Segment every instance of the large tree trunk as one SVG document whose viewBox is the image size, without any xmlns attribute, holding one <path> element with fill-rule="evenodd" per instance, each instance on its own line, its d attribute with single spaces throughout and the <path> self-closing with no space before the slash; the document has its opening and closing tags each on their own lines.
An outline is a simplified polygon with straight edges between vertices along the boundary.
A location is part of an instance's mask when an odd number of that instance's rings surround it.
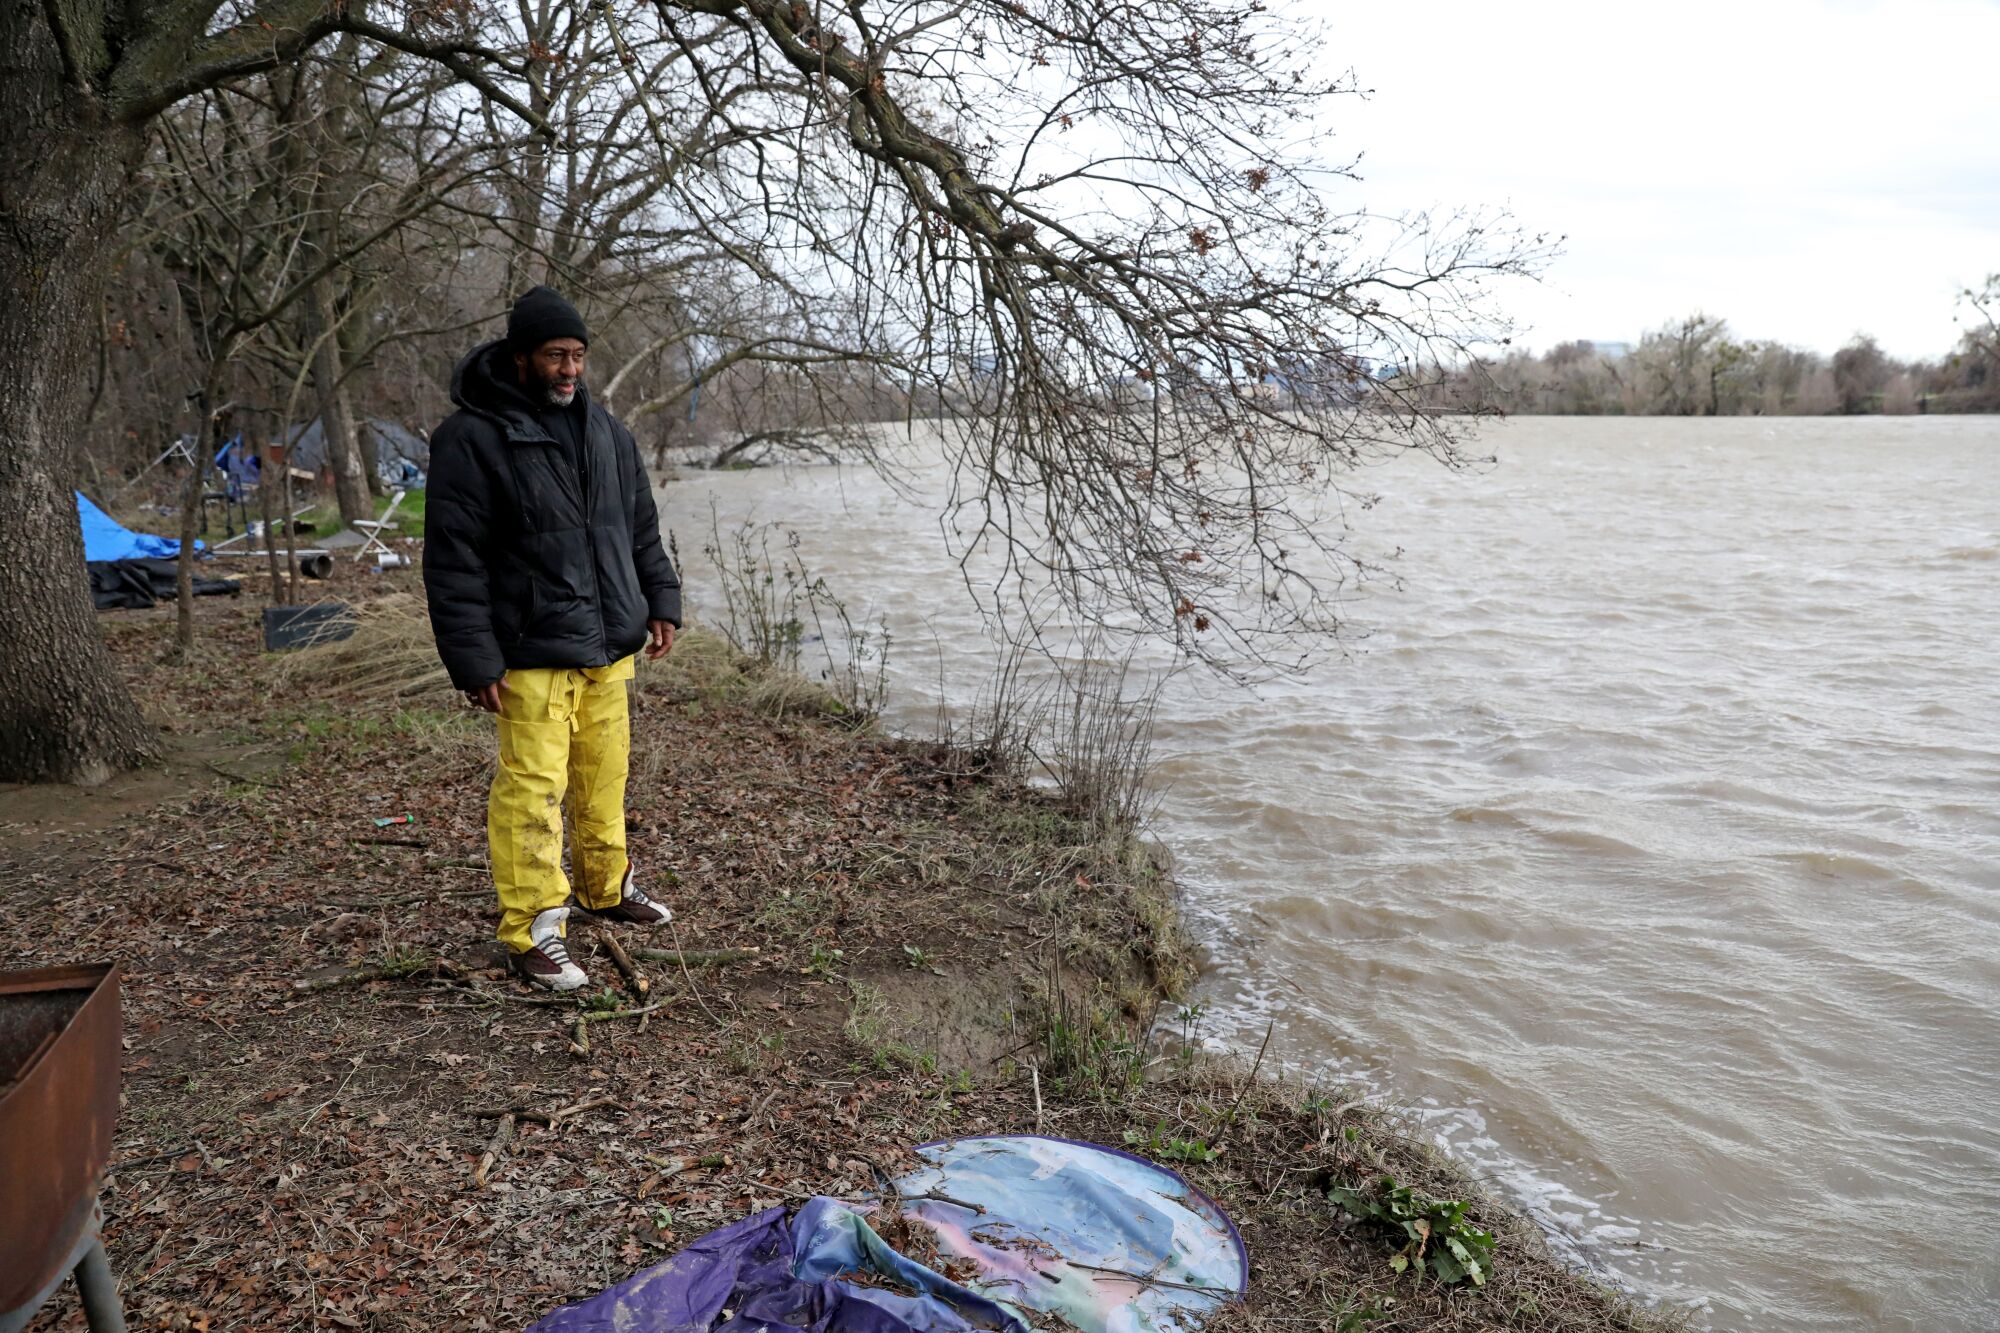
<svg viewBox="0 0 2000 1333">
<path fill-rule="evenodd" d="M 7 2 L 0 7 L 0 196 L 0 394 L 0 683 L 0 780 L 97 782 L 148 757 L 156 741 L 103 645 L 90 596 L 72 487 L 93 334 L 122 198 L 140 144 L 136 133 L 110 122 L 98 103 L 66 82 L 55 45 L 37 18 L 39 6 Z"/>
<path fill-rule="evenodd" d="M 329 280 L 314 284 L 306 298 L 307 318 L 316 341 L 311 368 L 330 469 L 334 474 L 337 502 L 343 523 L 374 518 L 375 509 L 348 399 L 341 386 L 342 364 L 339 336 L 331 326 L 333 312 Z"/>
</svg>

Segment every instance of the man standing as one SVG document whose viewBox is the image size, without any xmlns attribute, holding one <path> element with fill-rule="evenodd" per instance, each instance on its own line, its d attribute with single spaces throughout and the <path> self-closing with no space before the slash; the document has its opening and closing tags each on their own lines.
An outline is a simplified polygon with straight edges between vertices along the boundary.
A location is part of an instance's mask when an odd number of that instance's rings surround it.
<svg viewBox="0 0 2000 1333">
<path fill-rule="evenodd" d="M 671 915 L 635 885 L 627 854 L 624 799 L 629 763 L 628 685 L 638 650 L 655 660 L 670 650 L 681 619 L 680 583 L 662 542 L 650 482 L 631 433 L 590 398 L 582 378 L 589 336 L 577 309 L 550 288 L 538 285 L 513 304 L 505 338 L 475 347 L 454 373 L 451 395 L 458 408 L 433 435 L 427 500 L 424 576 L 436 646 L 453 683 L 476 706 L 498 715 L 499 756 L 488 804 L 489 859 L 500 906 L 499 930 L 515 972 L 536 986 L 566 992 L 587 982 L 564 945 L 571 887 L 562 868 L 564 795 L 568 795 L 575 832 L 576 910 L 596 919 L 643 925 L 664 923 Z"/>
</svg>

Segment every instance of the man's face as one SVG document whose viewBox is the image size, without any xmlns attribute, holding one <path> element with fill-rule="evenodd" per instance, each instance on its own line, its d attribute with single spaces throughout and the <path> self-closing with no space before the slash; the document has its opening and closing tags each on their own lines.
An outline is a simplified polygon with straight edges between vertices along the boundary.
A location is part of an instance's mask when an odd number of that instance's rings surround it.
<svg viewBox="0 0 2000 1333">
<path fill-rule="evenodd" d="M 586 344 L 574 338 L 561 338 L 542 343 L 531 355 L 516 355 L 515 361 L 523 386 L 548 405 L 565 408 L 572 403 L 582 376 L 587 349 Z"/>
</svg>

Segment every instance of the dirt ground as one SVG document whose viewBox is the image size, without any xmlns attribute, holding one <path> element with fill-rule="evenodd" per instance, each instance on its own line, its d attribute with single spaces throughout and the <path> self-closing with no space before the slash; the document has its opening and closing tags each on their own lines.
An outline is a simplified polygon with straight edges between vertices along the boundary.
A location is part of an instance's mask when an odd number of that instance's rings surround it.
<svg viewBox="0 0 2000 1333">
<path fill-rule="evenodd" d="M 540 996 L 506 977 L 496 950 L 482 826 L 492 727 L 434 681 L 402 694 L 259 651 L 255 595 L 202 601 L 194 656 L 173 661 L 171 609 L 104 614 L 106 637 L 168 739 L 167 763 L 99 790 L 0 789 L 0 901 L 11 929 L 0 967 L 113 959 L 124 969 L 124 1103 L 105 1198 L 108 1243 L 134 1329 L 513 1329 L 631 1274 L 718 1225 L 816 1193 L 858 1197 L 913 1144 L 953 1134 L 1040 1130 L 1152 1152 L 1232 1209 L 1253 1255 L 1252 1297 L 1214 1325 L 1356 1329 L 1651 1327 L 1651 1321 L 1547 1258 L 1532 1230 L 1477 1195 L 1390 1117 L 1334 1089 L 1290 1089 L 1145 1039 L 1162 996 L 1189 981 L 1164 869 L 1134 841 L 1102 838 L 1039 793 L 949 750 L 887 740 L 836 711 L 812 686 L 763 674 L 699 632 L 636 683 L 629 831 L 639 877 L 676 911 L 672 927 L 620 935 L 644 980 L 625 978 L 591 929 L 572 935 L 593 983 L 577 998 Z M 1391 1271 L 1391 1245 L 1328 1201 L 1326 1190 L 1383 1176 L 1474 1199 L 1471 1216 L 1499 1238 L 1483 1290 Z M 395 618 L 415 576 L 344 573 L 336 589 Z M 74 1293 L 62 1292 L 30 1328 L 81 1329 Z"/>
</svg>

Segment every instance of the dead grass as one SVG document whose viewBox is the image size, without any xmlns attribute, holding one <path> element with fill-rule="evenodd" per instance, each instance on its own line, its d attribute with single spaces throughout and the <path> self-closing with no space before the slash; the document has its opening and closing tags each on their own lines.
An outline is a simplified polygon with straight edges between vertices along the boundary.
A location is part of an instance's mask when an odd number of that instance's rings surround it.
<svg viewBox="0 0 2000 1333">
<path fill-rule="evenodd" d="M 439 662 L 421 591 L 395 591 L 383 596 L 350 604 L 357 627 L 351 637 L 316 644 L 270 658 L 268 675 L 277 687 L 288 692 L 351 696 L 364 699 L 409 698 L 439 694 L 450 689 L 449 677 Z"/>
</svg>

